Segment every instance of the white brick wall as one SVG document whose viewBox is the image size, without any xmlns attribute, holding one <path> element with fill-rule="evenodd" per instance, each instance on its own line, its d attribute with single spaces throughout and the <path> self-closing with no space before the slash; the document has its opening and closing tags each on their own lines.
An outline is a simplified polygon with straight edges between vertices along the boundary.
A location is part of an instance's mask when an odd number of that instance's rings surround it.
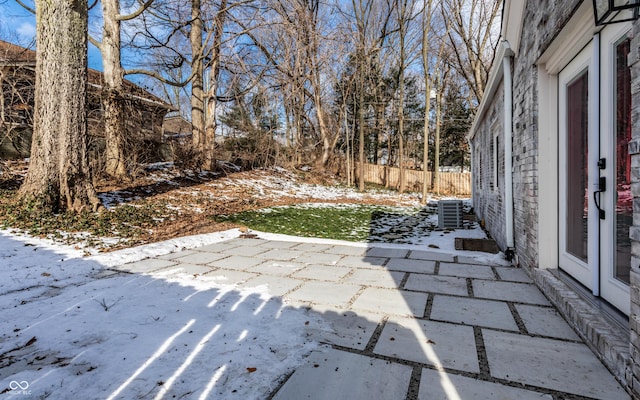
<svg viewBox="0 0 640 400">
<path fill-rule="evenodd" d="M 513 149 L 514 229 L 515 249 L 520 265 L 532 271 L 538 266 L 538 181 L 545 178 L 538 176 L 538 158 L 546 149 L 538 149 L 538 105 L 546 100 L 538 98 L 537 61 L 560 31 L 583 0 L 556 1 L 550 0 L 528 0 L 526 6 L 521 41 L 512 65 L 513 87 Z M 614 369 L 620 380 L 625 382 L 636 398 L 640 399 L 640 188 L 640 169 L 640 20 L 634 24 L 634 38 L 631 47 L 630 63 L 632 69 L 633 123 L 633 140 L 629 147 L 632 158 L 632 173 L 634 200 L 634 226 L 630 232 L 632 240 L 631 307 L 630 326 L 631 334 L 628 340 L 630 348 L 629 365 L 624 361 L 619 362 Z M 482 172 L 473 179 L 475 183 L 473 197 L 475 212 L 502 249 L 506 246 L 503 198 L 503 188 L 493 192 L 488 183 L 491 171 L 490 143 L 497 123 L 502 132 L 503 107 L 503 92 L 501 88 L 494 97 L 493 101 L 480 123 L 473 141 L 474 157 L 474 173 Z M 607 349 L 597 347 L 601 341 L 595 339 L 595 350 L 605 355 Z M 537 270 L 536 275 L 543 274 L 544 270 Z M 621 346 L 626 343 L 623 336 Z"/>
</svg>

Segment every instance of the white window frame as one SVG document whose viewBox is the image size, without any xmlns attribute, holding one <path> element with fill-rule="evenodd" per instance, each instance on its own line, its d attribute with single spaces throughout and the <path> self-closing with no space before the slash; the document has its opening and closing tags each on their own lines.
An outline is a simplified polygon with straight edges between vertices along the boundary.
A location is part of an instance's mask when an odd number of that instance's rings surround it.
<svg viewBox="0 0 640 400">
<path fill-rule="evenodd" d="M 493 178 L 492 176 L 493 184 L 493 188 L 494 192 L 498 192 L 500 188 L 500 176 L 499 167 L 500 165 L 499 160 L 500 150 L 499 146 L 500 142 L 499 137 L 500 139 L 500 132 L 498 129 L 494 129 L 494 134 L 492 138 L 493 144 L 493 152 L 492 156 L 493 168 Z"/>
</svg>

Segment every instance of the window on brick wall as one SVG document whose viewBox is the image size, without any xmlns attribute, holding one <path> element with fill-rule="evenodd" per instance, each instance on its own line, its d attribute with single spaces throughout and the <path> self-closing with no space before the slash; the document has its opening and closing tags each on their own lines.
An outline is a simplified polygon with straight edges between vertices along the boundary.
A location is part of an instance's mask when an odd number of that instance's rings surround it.
<svg viewBox="0 0 640 400">
<path fill-rule="evenodd" d="M 493 155 L 492 159 L 493 163 L 493 180 L 494 184 L 493 189 L 498 190 L 500 186 L 500 172 L 499 174 L 500 166 L 500 138 L 499 134 L 495 134 L 493 138 L 493 150 L 492 155 Z"/>
<path fill-rule="evenodd" d="M 477 148 L 477 163 L 478 171 L 477 169 L 478 189 L 479 187 L 481 191 L 482 190 L 484 189 L 483 184 L 483 180 L 482 176 L 483 170 L 483 164 L 482 153 L 481 148 Z"/>
<path fill-rule="evenodd" d="M 494 188 L 494 171 L 495 159 L 494 161 L 495 153 L 495 147 L 494 138 L 492 137 L 490 138 L 489 149 L 490 158 L 489 163 L 489 187 L 492 191 Z"/>
<path fill-rule="evenodd" d="M 489 186 L 490 190 L 495 191 L 499 190 L 500 179 L 499 175 L 500 155 L 500 145 L 499 126 L 495 123 L 493 123 L 491 130 L 492 135 L 488 138 L 489 142 L 489 154 L 490 158 L 488 163 L 489 171 L 488 176 Z"/>
</svg>

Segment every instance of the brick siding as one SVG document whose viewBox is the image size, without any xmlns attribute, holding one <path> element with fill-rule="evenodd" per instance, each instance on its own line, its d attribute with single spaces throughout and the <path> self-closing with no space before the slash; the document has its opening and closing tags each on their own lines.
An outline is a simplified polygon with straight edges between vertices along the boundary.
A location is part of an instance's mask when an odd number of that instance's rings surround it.
<svg viewBox="0 0 640 400">
<path fill-rule="evenodd" d="M 631 334 L 630 343 L 631 368 L 626 377 L 627 382 L 635 397 L 640 399 L 640 189 L 640 142 L 640 20 L 634 23 L 633 36 L 629 58 L 629 63 L 631 67 L 632 113 L 632 139 L 629 145 L 629 151 L 631 155 L 633 206 L 634 217 L 630 235 L 632 243 L 631 268 L 631 283 L 630 292 L 631 296 L 630 323 Z"/>
<path fill-rule="evenodd" d="M 554 303 L 580 302 L 577 296 L 567 294 L 566 288 L 550 271 L 538 269 L 538 159 L 545 149 L 538 149 L 538 104 L 546 100 L 538 98 L 537 62 L 584 0 L 557 1 L 547 0 L 529 0 L 526 4 L 520 43 L 512 64 L 513 90 L 513 164 L 514 228 L 515 250 L 520 266 L 530 271 L 538 284 Z M 633 226 L 630 233 L 632 244 L 630 338 L 620 337 L 620 332 L 609 332 L 606 324 L 600 324 L 599 314 L 593 314 L 578 307 L 566 307 L 571 312 L 584 314 L 584 329 L 578 324 L 571 324 L 583 333 L 589 343 L 635 398 L 640 399 L 640 20 L 634 23 L 633 36 L 629 61 L 632 71 L 632 102 L 633 137 L 629 147 L 632 159 L 632 185 L 634 213 Z M 503 106 L 503 90 L 501 85 L 476 127 L 476 134 L 472 140 L 473 162 L 473 202 L 475 212 L 502 249 L 506 248 L 504 207 L 503 203 L 504 187 L 493 190 L 490 185 L 492 167 L 491 144 L 497 128 L 502 136 Z M 626 343 L 630 344 L 628 358 L 624 357 Z M 601 340 L 597 338 L 606 336 L 616 340 Z M 614 351 L 607 346 L 620 347 L 621 351 Z M 572 316 L 563 312 L 566 318 L 572 320 Z M 500 136 L 500 143 L 505 143 Z"/>
</svg>

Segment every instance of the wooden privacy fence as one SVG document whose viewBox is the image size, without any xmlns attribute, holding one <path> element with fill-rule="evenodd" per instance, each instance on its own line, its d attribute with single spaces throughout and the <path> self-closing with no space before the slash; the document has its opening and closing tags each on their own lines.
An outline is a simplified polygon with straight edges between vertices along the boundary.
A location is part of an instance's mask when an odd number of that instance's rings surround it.
<svg viewBox="0 0 640 400">
<path fill-rule="evenodd" d="M 437 191 L 438 183 L 441 194 L 458 195 L 471 195 L 471 173 L 463 173 L 440 172 L 438 182 L 434 182 L 433 192 Z M 395 167 L 388 167 L 383 165 L 365 164 L 364 171 L 364 178 L 365 182 L 383 185 L 388 187 L 397 188 L 399 181 L 399 168 Z M 420 170 L 416 170 L 404 169 L 404 175 L 406 188 L 415 191 L 421 191 L 424 177 L 424 172 Z M 430 189 L 432 180 L 432 172 L 427 172 L 427 178 Z M 358 176 L 360 168 L 360 164 L 356 164 L 356 176 Z"/>
</svg>

